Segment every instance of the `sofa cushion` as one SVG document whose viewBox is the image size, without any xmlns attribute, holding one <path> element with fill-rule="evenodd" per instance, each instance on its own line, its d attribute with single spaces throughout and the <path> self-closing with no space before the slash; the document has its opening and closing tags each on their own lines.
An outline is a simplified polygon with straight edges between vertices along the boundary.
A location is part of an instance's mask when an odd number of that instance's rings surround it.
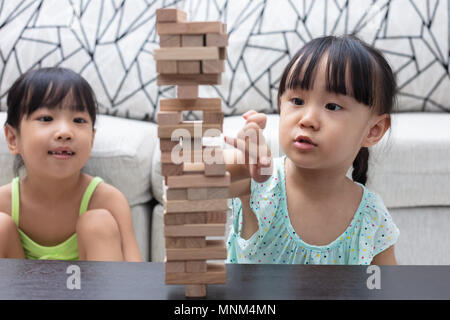
<svg viewBox="0 0 450 320">
<path fill-rule="evenodd" d="M 405 113 L 393 115 L 390 133 L 386 135 L 380 143 L 372 148 L 372 154 L 369 167 L 368 185 L 380 194 L 388 207 L 402 207 L 450 205 L 449 187 L 450 175 L 450 114 L 426 113 Z"/>
<path fill-rule="evenodd" d="M 410 207 L 417 206 L 450 205 L 449 189 L 450 171 L 450 114 L 413 113 L 392 114 L 392 128 L 376 146 L 371 149 L 367 186 L 379 194 L 383 199 L 387 207 Z M 264 135 L 274 157 L 285 155 L 278 142 L 278 129 L 279 115 L 272 114 L 267 116 L 267 123 Z M 152 179 L 153 193 L 158 202 L 162 202 L 162 178 L 160 172 L 160 154 L 158 149 L 154 156 Z M 224 118 L 224 134 L 234 137 L 245 122 L 241 116 L 234 116 Z M 222 143 L 223 148 L 231 147 Z M 351 169 L 348 174 L 350 177 Z"/>
<path fill-rule="evenodd" d="M 153 152 L 157 138 L 157 128 L 155 124 L 146 122 L 103 115 L 97 117 L 95 141 L 91 156 L 84 169 L 86 173 L 100 176 L 108 183 L 118 188 L 125 196 L 131 206 L 148 202 L 152 198 L 151 189 L 151 169 Z M 4 134 L 0 133 L 0 185 L 9 183 L 13 177 L 13 163 L 14 157 L 9 153 Z M 6 112 L 0 112 L 0 123 L 4 124 L 6 117 Z"/>
</svg>

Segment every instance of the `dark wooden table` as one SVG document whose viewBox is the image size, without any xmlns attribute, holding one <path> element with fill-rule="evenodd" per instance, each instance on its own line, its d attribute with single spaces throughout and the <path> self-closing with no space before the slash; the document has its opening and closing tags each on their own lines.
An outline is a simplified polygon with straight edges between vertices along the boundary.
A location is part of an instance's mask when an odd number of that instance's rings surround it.
<svg viewBox="0 0 450 320">
<path fill-rule="evenodd" d="M 450 266 L 380 266 L 381 289 L 368 289 L 367 280 L 372 274 L 367 273 L 367 266 L 316 266 L 294 265 L 227 265 L 227 283 L 223 285 L 207 285 L 207 299 L 224 300 L 246 300 L 345 299 L 369 300 L 386 299 L 450 299 Z M 87 262 L 47 261 L 38 261 L 7 259 L 0 259 L 0 299 L 56 299 L 60 300 L 85 299 L 103 300 L 108 299 L 140 299 L 150 300 L 185 299 L 183 285 L 164 285 L 164 263 Z M 65 272 L 70 265 L 77 265 L 80 269 L 80 279 L 81 289 L 67 289 L 67 279 L 72 275 Z"/>
</svg>

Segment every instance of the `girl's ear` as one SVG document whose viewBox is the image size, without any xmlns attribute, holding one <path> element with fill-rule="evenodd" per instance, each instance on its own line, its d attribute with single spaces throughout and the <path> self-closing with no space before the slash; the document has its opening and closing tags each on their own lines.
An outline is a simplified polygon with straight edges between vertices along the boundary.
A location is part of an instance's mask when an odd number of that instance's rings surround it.
<svg viewBox="0 0 450 320">
<path fill-rule="evenodd" d="M 11 154 L 15 155 L 19 154 L 18 141 L 18 130 L 14 128 L 11 125 L 7 124 L 4 128 L 4 131 L 5 135 L 8 145 L 9 151 L 10 149 Z"/>
<path fill-rule="evenodd" d="M 362 146 L 363 147 L 369 147 L 374 145 L 380 141 L 386 132 L 390 127 L 391 122 L 390 115 L 388 114 L 384 114 L 375 117 L 374 120 L 371 121 L 370 128 L 367 135 L 363 141 Z"/>
</svg>

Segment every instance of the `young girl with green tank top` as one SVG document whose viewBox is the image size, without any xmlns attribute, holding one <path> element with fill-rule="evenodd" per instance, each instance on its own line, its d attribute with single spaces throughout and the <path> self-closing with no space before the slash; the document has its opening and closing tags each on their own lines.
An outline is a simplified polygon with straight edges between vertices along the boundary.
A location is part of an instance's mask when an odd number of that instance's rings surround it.
<svg viewBox="0 0 450 320">
<path fill-rule="evenodd" d="M 133 229 L 130 207 L 124 195 L 116 188 L 106 183 L 99 177 L 93 177 L 81 171 L 90 156 L 95 137 L 96 103 L 95 96 L 90 86 L 84 78 L 69 69 L 61 68 L 43 68 L 26 72 L 18 78 L 9 90 L 7 100 L 8 111 L 4 130 L 10 152 L 16 156 L 14 165 L 15 177 L 11 183 L 0 187 L 0 258 L 13 258 L 69 260 L 122 261 L 142 261 Z M 25 167 L 25 173 L 19 177 L 20 167 Z"/>
</svg>

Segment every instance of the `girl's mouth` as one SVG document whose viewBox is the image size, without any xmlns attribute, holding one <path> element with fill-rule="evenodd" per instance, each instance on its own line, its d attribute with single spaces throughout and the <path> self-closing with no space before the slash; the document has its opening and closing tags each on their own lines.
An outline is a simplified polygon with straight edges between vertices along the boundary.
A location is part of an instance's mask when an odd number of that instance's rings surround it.
<svg viewBox="0 0 450 320">
<path fill-rule="evenodd" d="M 312 141 L 309 137 L 303 136 L 299 136 L 295 139 L 294 144 L 294 146 L 298 149 L 304 151 L 311 150 L 318 146 L 314 143 Z"/>
<path fill-rule="evenodd" d="M 49 151 L 48 154 L 53 155 L 70 155 L 70 156 L 75 154 L 74 152 L 68 151 Z"/>
<path fill-rule="evenodd" d="M 68 159 L 75 155 L 75 152 L 74 152 L 70 150 L 58 150 L 54 151 L 48 151 L 48 154 L 57 159 L 64 160 Z"/>
</svg>

